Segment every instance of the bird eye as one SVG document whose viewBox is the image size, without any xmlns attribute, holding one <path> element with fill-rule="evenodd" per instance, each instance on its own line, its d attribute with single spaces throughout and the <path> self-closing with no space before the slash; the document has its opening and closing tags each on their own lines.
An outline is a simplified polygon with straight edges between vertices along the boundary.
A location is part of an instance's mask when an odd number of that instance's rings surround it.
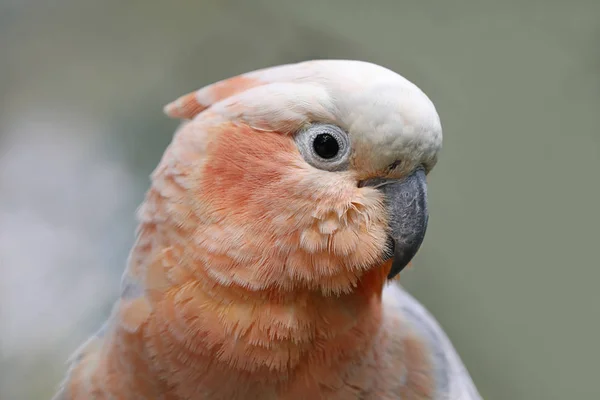
<svg viewBox="0 0 600 400">
<path fill-rule="evenodd" d="M 324 124 L 314 124 L 302 130 L 296 134 L 295 139 L 301 154 L 308 163 L 317 168 L 330 171 L 339 171 L 347 168 L 350 151 L 350 142 L 347 133 L 340 128 L 334 125 Z"/>
<path fill-rule="evenodd" d="M 338 154 L 339 150 L 339 145 L 336 139 L 331 135 L 327 133 L 323 133 L 316 136 L 313 142 L 313 147 L 316 153 L 321 157 L 325 159 L 330 159 L 334 157 Z"/>
</svg>

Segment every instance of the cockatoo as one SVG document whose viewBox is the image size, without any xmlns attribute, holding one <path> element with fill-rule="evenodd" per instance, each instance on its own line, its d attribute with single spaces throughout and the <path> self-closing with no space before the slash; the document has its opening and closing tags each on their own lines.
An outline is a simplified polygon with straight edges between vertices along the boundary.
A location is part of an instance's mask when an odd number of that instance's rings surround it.
<svg viewBox="0 0 600 400">
<path fill-rule="evenodd" d="M 221 81 L 179 98 L 165 107 L 166 115 L 183 120 L 152 177 L 152 184 L 138 213 L 138 234 L 123 276 L 121 294 L 105 326 L 76 352 L 56 399 L 453 399 L 481 399 L 468 373 L 449 340 L 433 317 L 392 279 L 410 262 L 423 241 L 428 219 L 426 177 L 436 163 L 442 144 L 442 126 L 432 101 L 415 85 L 389 69 L 365 61 L 317 60 L 266 68 Z"/>
</svg>

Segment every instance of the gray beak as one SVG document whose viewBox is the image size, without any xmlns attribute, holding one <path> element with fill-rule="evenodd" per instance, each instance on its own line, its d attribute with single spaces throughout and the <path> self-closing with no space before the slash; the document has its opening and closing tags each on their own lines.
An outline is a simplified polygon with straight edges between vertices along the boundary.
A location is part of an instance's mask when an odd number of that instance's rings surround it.
<svg viewBox="0 0 600 400">
<path fill-rule="evenodd" d="M 426 175 L 422 169 L 418 169 L 405 179 L 396 181 L 390 181 L 379 188 L 385 195 L 387 205 L 390 231 L 390 246 L 394 246 L 386 257 L 393 257 L 393 263 L 387 279 L 395 277 L 413 258 L 422 244 L 426 231 L 428 220 Z"/>
</svg>

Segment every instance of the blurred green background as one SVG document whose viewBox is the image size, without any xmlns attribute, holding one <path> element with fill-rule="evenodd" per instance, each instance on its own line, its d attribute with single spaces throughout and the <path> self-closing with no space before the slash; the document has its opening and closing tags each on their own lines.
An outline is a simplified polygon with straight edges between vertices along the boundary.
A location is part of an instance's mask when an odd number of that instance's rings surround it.
<svg viewBox="0 0 600 400">
<path fill-rule="evenodd" d="M 162 115 L 162 106 L 180 95 L 214 81 L 257 68 L 315 58 L 346 58 L 367 60 L 387 66 L 419 85 L 436 103 L 444 129 L 444 151 L 430 181 L 431 220 L 427 239 L 411 270 L 403 274 L 403 283 L 432 311 L 450 336 L 485 399 L 600 399 L 600 289 L 600 230 L 600 0 L 548 1 L 398 1 L 150 1 L 0 0 L 0 400 L 49 399 L 65 372 L 65 360 L 107 315 L 116 295 L 135 226 L 134 213 L 149 183 L 148 178 L 178 124 Z"/>
</svg>

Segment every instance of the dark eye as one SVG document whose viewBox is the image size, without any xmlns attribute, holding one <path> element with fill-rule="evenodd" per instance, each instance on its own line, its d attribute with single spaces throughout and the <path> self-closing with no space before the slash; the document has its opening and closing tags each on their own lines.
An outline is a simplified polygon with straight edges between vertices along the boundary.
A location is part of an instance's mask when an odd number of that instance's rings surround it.
<svg viewBox="0 0 600 400">
<path fill-rule="evenodd" d="M 295 134 L 295 141 L 302 156 L 309 164 L 317 168 L 329 171 L 338 171 L 345 170 L 348 166 L 351 151 L 350 146 L 350 142 L 348 134 L 338 126 L 330 124 L 320 124 L 316 123 L 306 127 Z"/>
<path fill-rule="evenodd" d="M 316 136 L 313 142 L 313 147 L 317 155 L 325 159 L 330 159 L 334 157 L 339 153 L 340 147 L 338 141 L 331 135 L 327 133 L 323 133 Z"/>
</svg>

